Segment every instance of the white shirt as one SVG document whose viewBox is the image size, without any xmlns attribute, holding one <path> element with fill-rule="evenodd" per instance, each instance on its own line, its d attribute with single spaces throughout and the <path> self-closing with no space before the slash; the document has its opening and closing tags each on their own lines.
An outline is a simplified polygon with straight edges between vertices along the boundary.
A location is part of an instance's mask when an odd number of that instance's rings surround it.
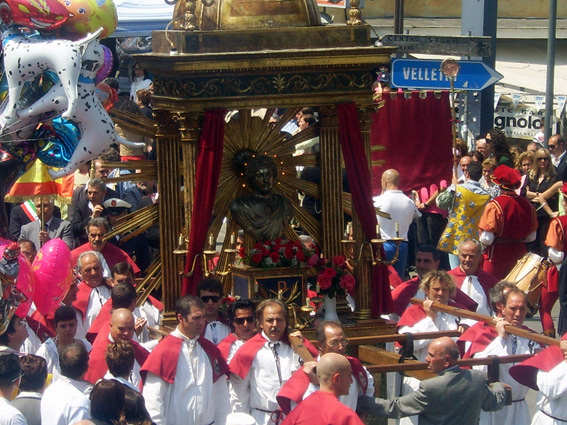
<svg viewBox="0 0 567 425">
<path fill-rule="evenodd" d="M 42 357 L 46 360 L 47 364 L 47 370 L 48 374 L 52 374 L 52 382 L 56 381 L 61 374 L 59 363 L 59 355 L 56 343 L 55 338 L 48 338 L 46 342 L 41 345 L 37 351 L 36 355 Z M 81 339 L 75 338 L 83 343 L 89 352 L 91 351 L 92 347 L 90 343 L 85 339 Z"/>
<path fill-rule="evenodd" d="M 512 395 L 513 403 L 509 406 L 504 406 L 503 409 L 495 412 L 481 412 L 479 425 L 528 425 L 530 422 L 530 413 L 526 402 L 524 399 L 529 390 L 529 388 L 519 383 L 509 375 L 509 370 L 515 364 L 510 363 L 499 365 L 499 381 L 509 385 L 512 390 Z M 540 345 L 525 338 L 509 334 L 504 338 L 497 336 L 483 351 L 474 354 L 474 358 L 485 358 L 491 356 L 496 356 L 500 357 L 515 354 L 533 354 L 535 349 L 540 349 Z M 472 367 L 487 374 L 487 366 L 482 365 Z M 516 348 L 514 353 L 513 347 L 514 342 L 516 338 Z"/>
<path fill-rule="evenodd" d="M 219 321 L 213 321 L 207 323 L 205 332 L 204 337 L 208 340 L 212 342 L 217 345 L 225 338 L 231 333 L 230 327 Z"/>
<path fill-rule="evenodd" d="M 91 326 L 93 322 L 98 315 L 101 309 L 104 304 L 111 296 L 111 289 L 103 284 L 93 289 L 90 293 L 89 300 L 87 307 L 85 318 L 83 322 L 83 327 L 88 330 Z M 83 281 L 81 284 L 85 284 Z"/>
<path fill-rule="evenodd" d="M 478 304 L 476 311 L 477 313 L 489 316 L 491 315 L 491 311 L 486 295 L 483 288 L 480 283 L 477 276 L 473 275 L 467 275 L 464 279 L 461 286 L 461 290 Z"/>
<path fill-rule="evenodd" d="M 41 409 L 42 425 L 70 425 L 85 419 L 90 419 L 90 401 L 86 394 L 89 387 L 87 383 L 69 378 L 65 376 L 60 376 L 58 380 L 50 385 L 45 391 L 41 401 Z"/>
<path fill-rule="evenodd" d="M 227 358 L 227 363 L 228 365 L 238 350 L 245 342 L 245 341 L 238 339 L 232 343 L 229 349 L 229 352 Z"/>
<path fill-rule="evenodd" d="M 22 413 L 11 404 L 10 401 L 0 396 L 0 425 L 28 425 Z"/>
<path fill-rule="evenodd" d="M 136 318 L 138 313 L 142 318 L 147 319 L 147 323 L 144 327 L 142 333 L 138 337 L 140 342 L 143 343 L 145 348 L 147 346 L 144 344 L 149 342 L 154 341 L 150 336 L 148 329 L 148 327 L 156 327 L 160 325 L 162 320 L 162 316 L 158 308 L 154 307 L 149 300 L 145 301 L 142 306 L 136 308 L 133 313 Z"/>
<path fill-rule="evenodd" d="M 225 425 L 227 416 L 229 412 L 229 400 L 226 379 L 222 377 L 213 384 L 213 373 L 210 361 L 206 353 L 197 341 L 198 338 L 191 340 L 176 329 L 170 334 L 183 340 L 181 351 L 177 364 L 175 379 L 171 385 L 158 376 L 148 372 L 143 389 L 143 394 L 146 401 L 146 407 L 153 421 L 158 425 L 178 425 L 182 424 L 201 425 L 207 425 L 213 422 L 217 425 Z M 198 356 L 195 362 L 197 366 L 193 371 L 190 353 L 190 348 L 191 341 L 195 342 L 194 355 Z"/>
<path fill-rule="evenodd" d="M 132 384 L 130 381 L 122 377 L 116 377 L 109 372 L 111 371 L 107 371 L 105 375 L 104 375 L 102 379 L 108 380 L 112 379 L 117 381 L 131 389 L 132 389 L 137 392 L 140 392 L 140 389 Z"/>
<path fill-rule="evenodd" d="M 388 240 L 397 237 L 395 222 L 399 224 L 399 236 L 407 241 L 407 234 L 413 219 L 421 216 L 421 214 L 412 200 L 408 197 L 400 190 L 387 190 L 381 195 L 373 198 L 374 206 L 382 211 L 391 215 L 391 219 L 387 219 L 378 215 L 377 217 L 380 227 L 381 238 Z"/>
<path fill-rule="evenodd" d="M 282 382 L 280 383 L 276 365 L 275 357 L 269 345 L 271 343 L 263 331 L 262 336 L 267 340 L 257 353 L 246 377 L 242 379 L 232 373 L 230 380 L 232 384 L 230 397 L 233 412 L 240 412 L 252 414 L 258 425 L 268 425 L 271 413 L 279 408 L 276 397 L 282 386 L 300 366 L 299 357 L 290 346 L 280 341 L 277 349 L 279 359 Z"/>
<path fill-rule="evenodd" d="M 535 414 L 532 421 L 532 425 L 558 425 L 567 423 L 567 363 L 564 360 L 547 373 L 538 369 L 537 376 L 537 383 L 539 390 L 537 401 L 537 406 L 539 409 Z M 561 422 L 553 419 L 542 412 L 543 411 L 561 420 Z"/>
</svg>

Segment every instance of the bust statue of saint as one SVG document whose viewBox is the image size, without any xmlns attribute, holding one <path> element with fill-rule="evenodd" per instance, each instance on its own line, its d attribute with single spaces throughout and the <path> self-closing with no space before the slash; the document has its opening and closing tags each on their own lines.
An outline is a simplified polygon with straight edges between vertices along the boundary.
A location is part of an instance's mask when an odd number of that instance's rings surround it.
<svg viewBox="0 0 567 425">
<path fill-rule="evenodd" d="M 250 160 L 245 172 L 245 178 L 249 186 L 254 192 L 235 199 L 230 206 L 231 214 L 244 231 L 258 241 L 273 240 L 283 236 L 285 229 L 290 223 L 292 216 L 292 206 L 289 200 L 283 196 L 271 193 L 277 176 L 277 168 L 273 161 L 267 156 L 259 156 Z"/>
</svg>

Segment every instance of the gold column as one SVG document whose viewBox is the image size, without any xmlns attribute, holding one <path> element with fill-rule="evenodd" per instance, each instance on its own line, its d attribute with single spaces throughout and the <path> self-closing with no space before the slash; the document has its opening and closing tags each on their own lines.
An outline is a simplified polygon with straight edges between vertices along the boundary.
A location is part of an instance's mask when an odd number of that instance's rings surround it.
<svg viewBox="0 0 567 425">
<path fill-rule="evenodd" d="M 321 193 L 326 195 L 321 197 L 322 215 L 322 238 L 323 250 L 326 258 L 344 254 L 341 242 L 344 231 L 342 199 L 342 183 L 341 150 L 339 138 L 337 110 L 334 106 L 319 107 L 320 121 L 321 174 Z"/>
<path fill-rule="evenodd" d="M 372 297 L 371 288 L 371 282 L 372 272 L 370 256 L 370 248 L 368 245 L 363 248 L 363 254 L 360 260 L 355 267 L 355 277 L 357 282 L 356 299 L 355 297 L 356 308 L 354 314 L 354 318 L 359 322 L 372 320 L 371 311 L 371 301 Z M 371 109 L 359 109 L 359 118 L 362 136 L 369 168 L 370 170 L 370 150 Z M 357 242 L 355 246 L 355 258 L 357 258 L 362 245 L 366 240 L 362 230 L 360 221 L 353 205 L 353 226 L 354 238 Z"/>
<path fill-rule="evenodd" d="M 159 202 L 160 232 L 160 255 L 162 263 L 162 299 L 164 303 L 164 325 L 174 324 L 176 321 L 174 312 L 175 308 L 175 303 L 180 294 L 182 282 L 178 261 L 173 252 L 178 246 L 179 231 L 182 227 L 182 200 L 180 192 L 182 181 L 178 165 L 180 154 L 179 136 L 177 123 L 175 117 L 164 111 L 155 111 L 157 124 L 156 139 L 158 180 L 160 197 Z"/>
<path fill-rule="evenodd" d="M 187 237 L 189 237 L 191 229 L 190 230 L 195 187 L 195 171 L 198 152 L 198 147 L 201 131 L 201 122 L 202 114 L 196 112 L 192 113 L 181 114 L 178 116 L 181 147 L 183 163 L 182 165 L 184 181 L 184 190 L 185 228 Z"/>
</svg>

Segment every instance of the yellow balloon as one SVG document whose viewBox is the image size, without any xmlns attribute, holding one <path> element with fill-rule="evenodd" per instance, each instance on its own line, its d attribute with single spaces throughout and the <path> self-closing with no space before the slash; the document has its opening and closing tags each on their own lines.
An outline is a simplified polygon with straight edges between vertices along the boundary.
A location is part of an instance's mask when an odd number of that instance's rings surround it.
<svg viewBox="0 0 567 425">
<path fill-rule="evenodd" d="M 100 36 L 101 39 L 106 38 L 114 32 L 118 23 L 117 11 L 113 0 L 59 0 L 70 13 L 68 21 L 64 24 L 63 29 L 70 34 L 81 36 L 94 32 L 102 27 L 103 31 Z"/>
</svg>

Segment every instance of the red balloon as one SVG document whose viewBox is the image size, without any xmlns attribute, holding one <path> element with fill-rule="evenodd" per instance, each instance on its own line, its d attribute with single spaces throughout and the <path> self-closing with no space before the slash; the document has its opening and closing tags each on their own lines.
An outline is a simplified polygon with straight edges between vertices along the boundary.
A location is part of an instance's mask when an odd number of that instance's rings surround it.
<svg viewBox="0 0 567 425">
<path fill-rule="evenodd" d="M 45 315 L 56 309 L 60 304 L 70 286 L 72 279 L 71 255 L 68 246 L 60 239 L 52 239 L 43 246 L 38 253 L 33 263 L 33 270 L 35 277 L 36 286 L 33 300 L 39 312 L 43 315 Z"/>
<path fill-rule="evenodd" d="M 35 277 L 30 263 L 26 257 L 21 253 L 18 258 L 19 270 L 16 280 L 16 288 L 26 297 L 25 301 L 21 302 L 14 313 L 20 317 L 26 317 L 31 307 L 33 295 L 34 295 L 35 281 Z M 1 258 L 7 245 L 2 243 L 4 241 L 0 241 L 0 258 Z"/>
</svg>

